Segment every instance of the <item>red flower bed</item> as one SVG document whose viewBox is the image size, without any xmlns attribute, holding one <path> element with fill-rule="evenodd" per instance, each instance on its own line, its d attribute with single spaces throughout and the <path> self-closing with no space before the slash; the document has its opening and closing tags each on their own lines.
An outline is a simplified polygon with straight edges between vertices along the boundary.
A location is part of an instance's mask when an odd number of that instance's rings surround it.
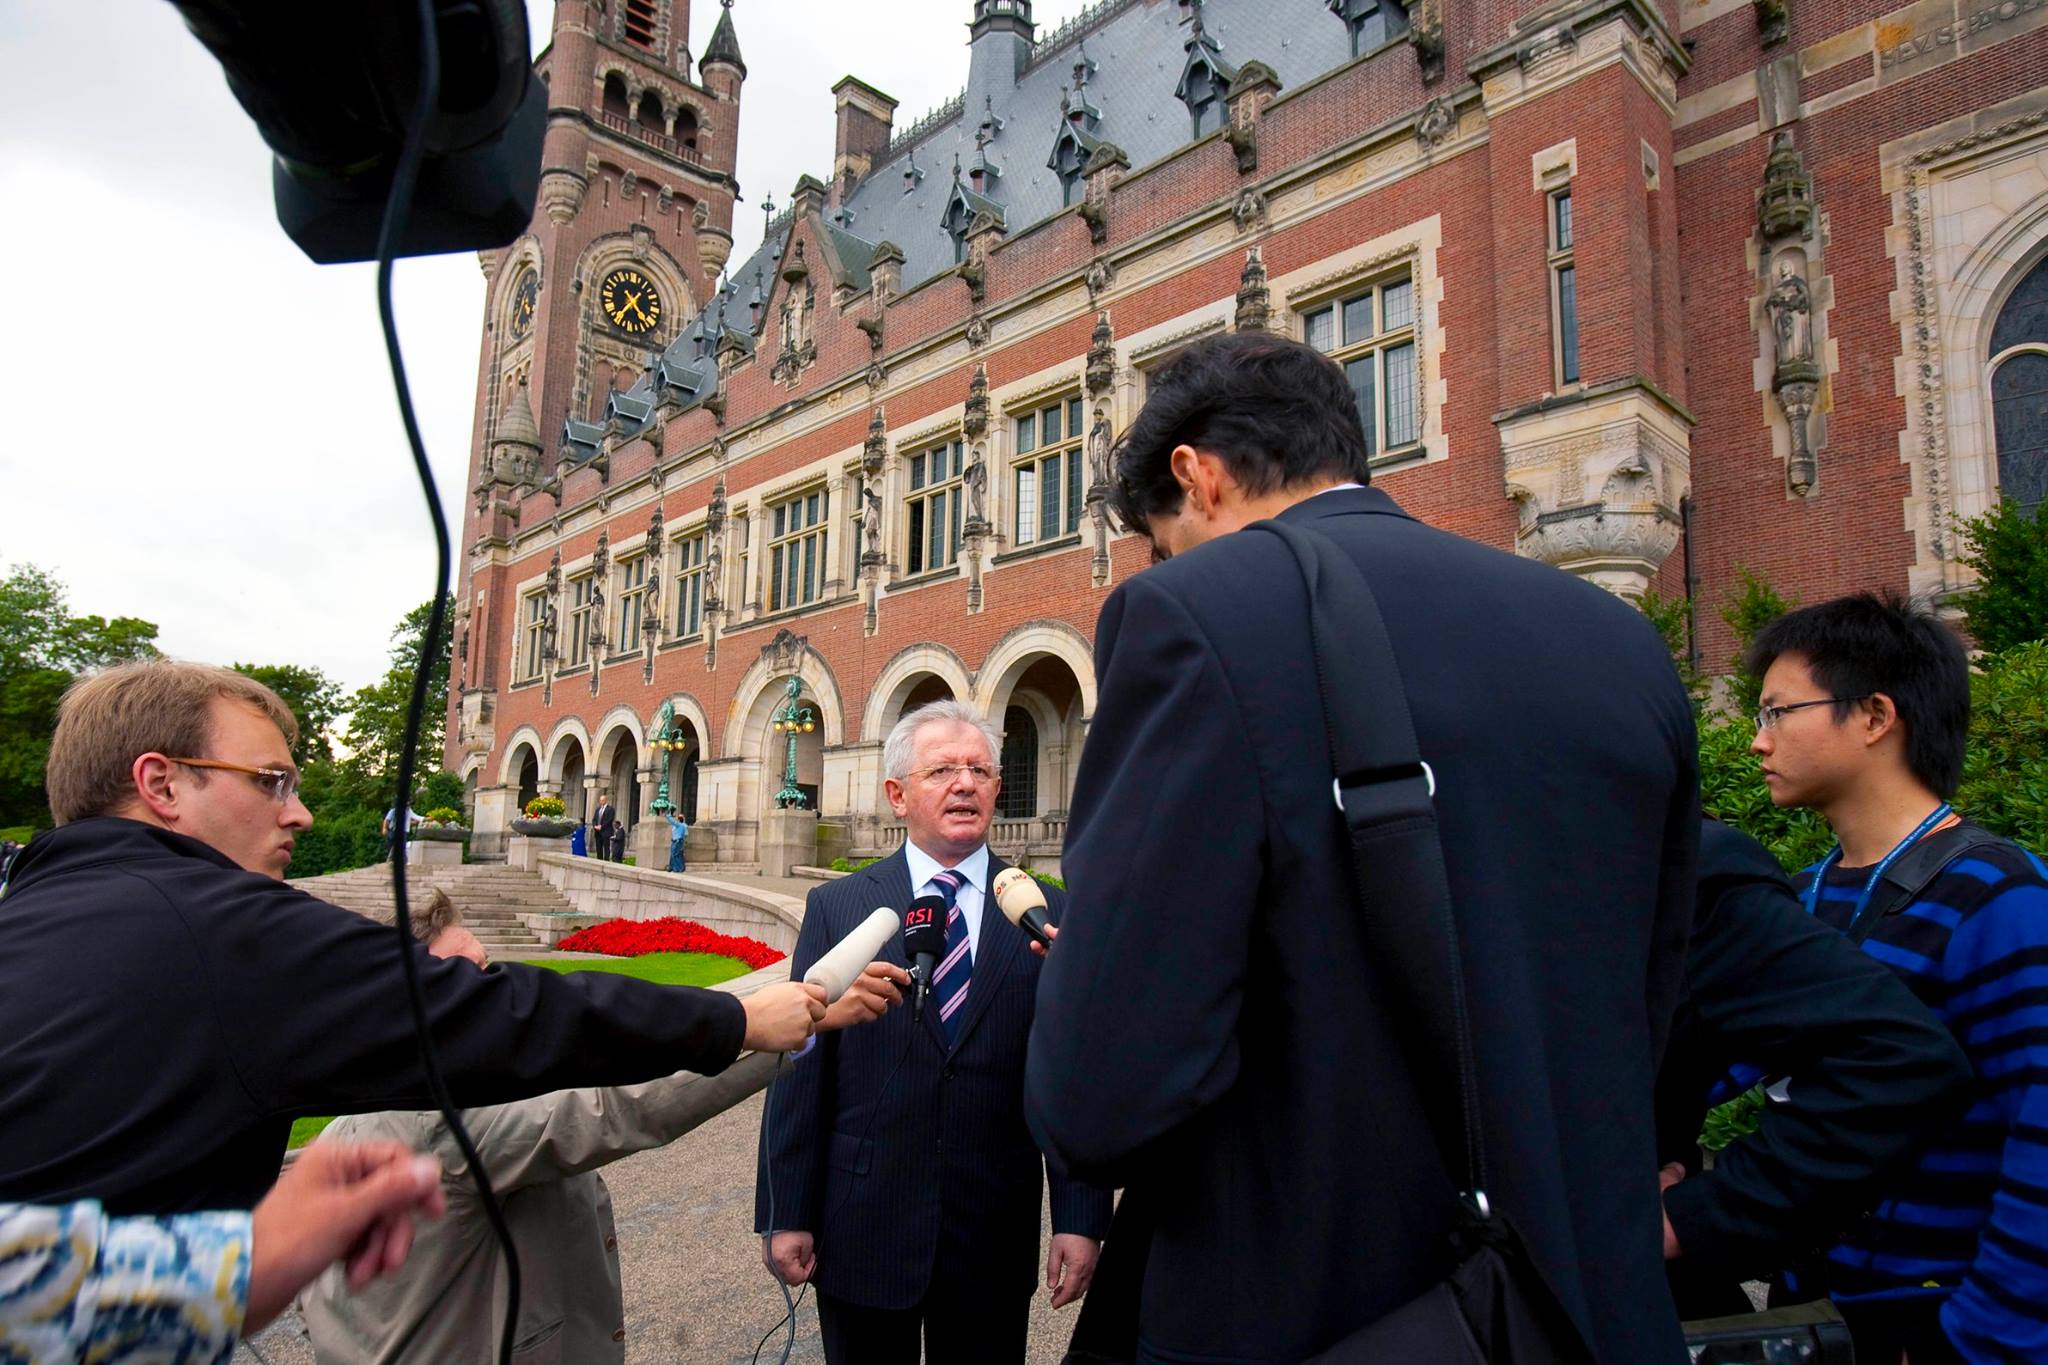
<svg viewBox="0 0 2048 1365">
<path fill-rule="evenodd" d="M 558 949 L 626 957 L 658 952 L 698 952 L 732 957 L 757 970 L 785 958 L 785 954 L 757 940 L 746 937 L 721 934 L 695 922 L 673 917 L 642 921 L 619 918 L 578 931 L 561 939 Z"/>
</svg>

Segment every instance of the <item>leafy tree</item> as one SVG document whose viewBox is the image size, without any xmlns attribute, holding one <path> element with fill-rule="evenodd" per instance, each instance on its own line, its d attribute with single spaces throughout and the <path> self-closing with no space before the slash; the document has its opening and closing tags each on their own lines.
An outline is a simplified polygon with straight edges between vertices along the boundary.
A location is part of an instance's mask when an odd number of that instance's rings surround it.
<svg viewBox="0 0 2048 1365">
<path fill-rule="evenodd" d="M 352 752 L 346 763 L 359 776 L 383 790 L 395 782 L 412 692 L 414 670 L 421 655 L 431 602 L 410 610 L 393 630 L 390 666 L 383 679 L 357 690 L 349 700 L 345 741 Z M 432 769 L 443 750 L 451 653 L 451 635 L 444 631 L 429 680 L 418 746 L 424 768 Z"/>
<path fill-rule="evenodd" d="M 43 783 L 60 697 L 76 676 L 126 660 L 155 656 L 156 625 L 135 617 L 72 616 L 62 582 L 43 569 L 24 564 L 14 566 L 0 583 L 0 825 L 30 825 L 46 829 L 52 822 Z"/>
<path fill-rule="evenodd" d="M 1960 530 L 1965 548 L 1960 560 L 1980 574 L 1979 584 L 1960 599 L 1967 629 L 1982 650 L 1993 655 L 2048 637 L 2048 500 L 2030 514 L 2008 499 L 1983 516 L 1964 522 Z"/>
<path fill-rule="evenodd" d="M 2037 852 L 2048 850 L 2048 639 L 2015 644 L 1981 659 L 1972 679 L 1972 714 L 1963 779 L 1955 800 L 1958 809 L 1985 828 L 2004 835 Z"/>
<path fill-rule="evenodd" d="M 268 686 L 291 710 L 299 726 L 299 739 L 292 756 L 302 769 L 333 757 L 333 731 L 342 711 L 343 701 L 340 686 L 317 668 L 294 665 L 263 665 L 240 663 L 232 665 L 233 670 Z"/>
<path fill-rule="evenodd" d="M 1798 605 L 1797 601 L 1783 596 L 1761 577 L 1745 567 L 1738 567 L 1739 586 L 1722 611 L 1722 618 L 1735 635 L 1736 648 L 1729 662 L 1730 670 L 1728 705 L 1736 718 L 1745 720 L 1753 716 L 1759 706 L 1762 678 L 1746 672 L 1743 658 L 1763 628 Z"/>
</svg>

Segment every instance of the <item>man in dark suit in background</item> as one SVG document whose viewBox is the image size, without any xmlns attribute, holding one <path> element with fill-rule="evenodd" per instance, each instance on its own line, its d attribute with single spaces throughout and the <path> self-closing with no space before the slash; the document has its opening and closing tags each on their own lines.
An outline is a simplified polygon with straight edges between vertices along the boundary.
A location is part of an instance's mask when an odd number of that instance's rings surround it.
<svg viewBox="0 0 2048 1365">
<path fill-rule="evenodd" d="M 1044 1271 L 1055 1308 L 1085 1293 L 1110 1216 L 1111 1196 L 1048 1169 L 1023 1120 L 1022 1076 L 1041 960 L 995 905 L 990 885 L 1005 865 L 985 843 L 1000 784 L 998 734 L 980 715 L 958 702 L 937 702 L 904 716 L 884 743 L 885 794 L 908 831 L 903 851 L 812 891 L 790 965 L 793 980 L 878 907 L 904 908 L 917 895 L 938 895 L 948 906 L 947 948 L 922 1017 L 900 1009 L 859 1031 L 866 1038 L 814 1047 L 777 1080 L 768 1100 L 756 1220 L 770 1269 L 787 1283 L 814 1282 L 826 1358 L 833 1365 L 917 1365 L 920 1333 L 929 1365 L 997 1365 L 1023 1361 L 1045 1178 L 1051 1176 L 1053 1235 Z M 908 966 L 900 935 L 885 948 L 885 960 Z M 1048 917 L 1058 921 L 1063 893 L 1048 887 Z"/>
<path fill-rule="evenodd" d="M 1141 1304 L 1140 1360 L 1300 1361 L 1420 1294 L 1448 1274 L 1456 1182 L 1425 1116 L 1384 973 L 1365 948 L 1311 650 L 1308 599 L 1294 558 L 1275 536 L 1228 534 L 1269 516 L 1326 536 L 1360 568 L 1382 609 L 1434 794 L 1463 954 L 1495 1208 L 1504 1209 L 1602 1365 L 1683 1361 L 1684 1350 L 1664 1281 L 1651 1084 L 1678 993 L 1690 917 L 1699 826 L 1693 714 L 1658 634 L 1629 605 L 1581 579 L 1421 525 L 1371 487 L 1355 402 L 1340 370 L 1312 349 L 1262 332 L 1198 345 L 1163 374 L 1118 451 L 1114 505 L 1166 561 L 1122 584 L 1105 605 L 1097 630 L 1098 705 L 1084 750 L 1063 865 L 1075 891 L 1043 981 L 1027 1066 L 1027 1113 L 1049 1156 L 1085 1179 L 1142 1186 L 1157 1215 Z"/>
<path fill-rule="evenodd" d="M 592 821 L 592 830 L 595 843 L 594 856 L 602 860 L 615 861 L 614 850 L 614 838 L 618 827 L 617 810 L 607 790 L 599 793 L 598 803 Z"/>
</svg>

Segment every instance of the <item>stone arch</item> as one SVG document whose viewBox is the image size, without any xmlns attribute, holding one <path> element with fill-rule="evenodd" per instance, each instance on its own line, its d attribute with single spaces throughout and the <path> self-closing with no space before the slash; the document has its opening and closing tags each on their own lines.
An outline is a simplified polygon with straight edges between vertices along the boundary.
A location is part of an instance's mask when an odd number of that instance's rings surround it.
<svg viewBox="0 0 2048 1365">
<path fill-rule="evenodd" d="M 2043 238 L 2020 265 L 2009 272 L 1986 314 L 1988 338 L 1985 374 L 1990 402 L 1989 431 L 1992 465 L 1999 495 L 2029 513 L 2048 501 L 2048 393 L 2048 238 Z"/>
<path fill-rule="evenodd" d="M 514 731 L 505 744 L 498 774 L 498 785 L 509 785 L 517 780 L 523 760 L 521 756 L 522 747 L 529 751 L 537 765 L 541 763 L 545 750 L 544 741 L 533 725 L 523 725 Z"/>
<path fill-rule="evenodd" d="M 636 711 L 629 706 L 621 704 L 611 708 L 600 721 L 596 729 L 596 739 L 591 751 L 601 754 L 612 747 L 617 732 L 623 730 L 632 737 L 633 747 L 637 750 L 644 747 L 645 725 Z"/>
<path fill-rule="evenodd" d="M 1951 336 L 1944 338 L 1950 385 L 1948 423 L 1951 457 L 1959 467 L 1968 461 L 1975 469 L 1955 469 L 1952 513 L 1961 520 L 1989 511 L 2000 491 L 1992 403 L 1994 362 L 1989 346 L 2007 300 L 2048 254 L 2048 189 L 2017 205 L 1969 251 L 1943 289 L 1945 323 L 1954 324 Z M 2048 175 L 2048 140 L 2040 143 L 2032 158 Z"/>
<path fill-rule="evenodd" d="M 542 754 L 542 781 L 560 783 L 562 779 L 564 761 L 572 749 L 586 764 L 592 748 L 588 729 L 578 717 L 567 717 L 558 723 L 549 737 Z"/>
<path fill-rule="evenodd" d="M 976 673 L 974 699 L 976 706 L 999 723 L 1003 707 L 1007 705 L 1019 679 L 1039 658 L 1048 656 L 1064 661 L 1072 672 L 1081 700 L 1080 718 L 1084 726 L 1094 713 L 1096 701 L 1092 647 L 1080 631 L 1061 621 L 1036 621 L 1017 626 L 995 644 Z"/>
<path fill-rule="evenodd" d="M 492 319 L 501 336 L 510 336 L 518 281 L 527 269 L 533 269 L 536 279 L 544 282 L 542 249 L 537 238 L 528 233 L 515 241 L 505 252 L 491 281 L 491 288 L 495 296 L 492 305 Z"/>
<path fill-rule="evenodd" d="M 903 714 L 908 697 L 923 677 L 938 677 L 951 687 L 954 697 L 968 702 L 975 694 L 967 668 L 954 651 L 933 641 L 904 648 L 885 665 L 870 688 L 859 737 L 866 742 L 881 743 L 892 726 Z"/>
<path fill-rule="evenodd" d="M 782 683 L 792 670 L 786 666 L 779 667 L 765 654 L 745 673 L 735 691 L 721 747 L 721 756 L 760 760 L 770 714 L 784 701 Z M 829 664 L 813 649 L 806 647 L 798 658 L 795 671 L 820 709 L 825 747 L 836 747 L 846 743 L 843 695 Z"/>
<path fill-rule="evenodd" d="M 698 151 L 704 124 L 702 116 L 692 102 L 683 101 L 678 104 L 674 118 L 672 136 L 681 149 L 691 152 Z"/>
<path fill-rule="evenodd" d="M 603 112 L 623 118 L 630 117 L 632 93 L 632 82 L 623 67 L 606 65 L 594 73 L 600 91 L 600 106 Z"/>
</svg>

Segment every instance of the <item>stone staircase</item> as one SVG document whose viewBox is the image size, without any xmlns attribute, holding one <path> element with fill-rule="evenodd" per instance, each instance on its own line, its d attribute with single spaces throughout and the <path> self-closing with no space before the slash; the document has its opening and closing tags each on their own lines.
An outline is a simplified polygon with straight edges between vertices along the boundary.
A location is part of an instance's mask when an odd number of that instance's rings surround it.
<svg viewBox="0 0 2048 1365">
<path fill-rule="evenodd" d="M 547 918 L 529 922 L 528 916 L 572 916 L 575 908 L 540 876 L 498 864 L 469 864 L 431 869 L 408 865 L 408 896 L 415 901 L 434 886 L 447 893 L 460 911 L 463 922 L 497 959 L 545 951 L 556 935 L 536 933 L 535 924 L 549 924 Z M 388 924 L 393 916 L 394 898 L 389 865 L 382 864 L 341 873 L 293 880 L 291 884 L 321 899 Z"/>
</svg>

